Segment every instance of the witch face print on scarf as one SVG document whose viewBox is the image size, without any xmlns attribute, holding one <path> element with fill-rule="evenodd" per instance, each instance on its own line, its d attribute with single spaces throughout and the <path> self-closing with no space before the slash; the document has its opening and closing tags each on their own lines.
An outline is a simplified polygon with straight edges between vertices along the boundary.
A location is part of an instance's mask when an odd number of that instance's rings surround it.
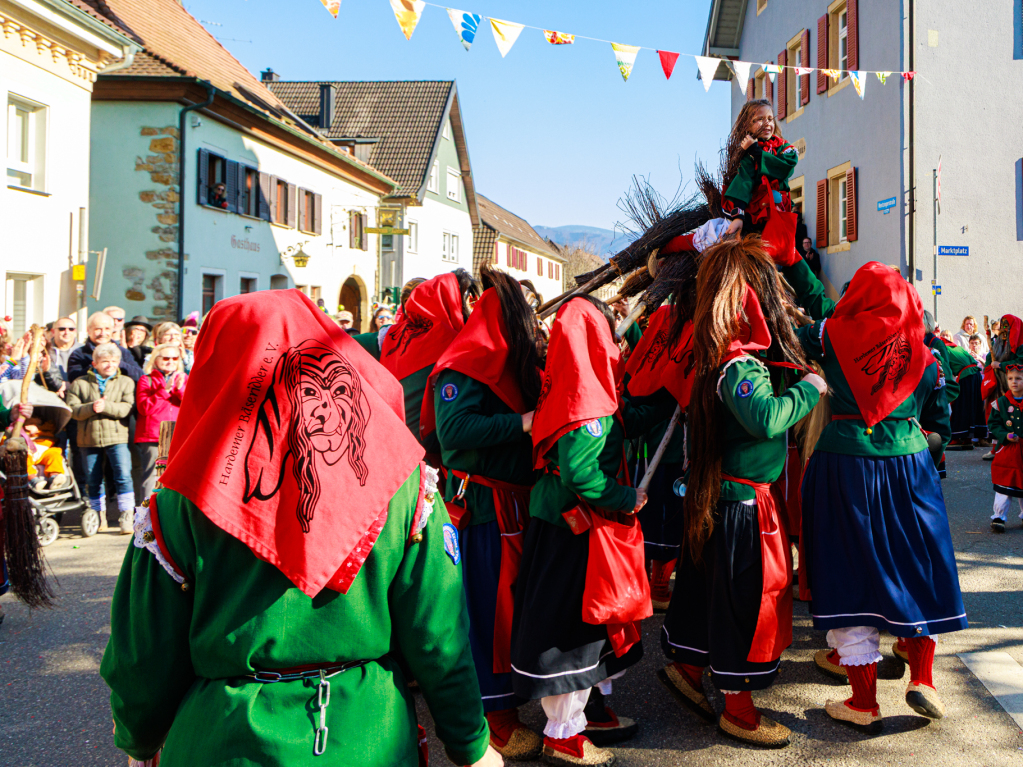
<svg viewBox="0 0 1023 767">
<path fill-rule="evenodd" d="M 411 312 L 406 312 L 406 320 L 398 326 L 393 347 L 387 351 L 388 355 L 396 353 L 401 354 L 405 352 L 412 341 L 428 333 L 433 328 L 433 322 L 427 318 Z"/>
<path fill-rule="evenodd" d="M 877 379 L 872 388 L 871 394 L 876 394 L 886 383 L 890 383 L 893 392 L 897 390 L 900 383 L 909 369 L 912 353 L 912 349 L 904 333 L 896 332 L 873 352 L 862 367 L 862 371 L 869 376 L 877 375 Z"/>
<path fill-rule="evenodd" d="M 319 472 L 326 466 L 331 467 L 347 457 L 347 469 L 354 473 L 360 485 L 365 485 L 368 476 L 365 433 L 370 411 L 359 374 L 349 361 L 335 351 L 312 341 L 284 350 L 277 361 L 272 380 L 258 414 L 253 438 L 246 455 L 244 503 L 255 497 L 264 501 L 276 495 L 290 472 L 300 491 L 297 515 L 303 532 L 308 534 L 321 491 Z M 272 453 L 285 447 L 285 454 L 279 458 Z M 283 430 L 287 439 L 277 439 Z"/>
</svg>

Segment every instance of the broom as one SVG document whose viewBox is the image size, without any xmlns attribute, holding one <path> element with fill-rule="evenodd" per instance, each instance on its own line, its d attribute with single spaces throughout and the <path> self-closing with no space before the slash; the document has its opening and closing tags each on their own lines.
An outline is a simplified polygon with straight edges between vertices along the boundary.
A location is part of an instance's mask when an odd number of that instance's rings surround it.
<svg viewBox="0 0 1023 767">
<path fill-rule="evenodd" d="M 677 406 L 658 447 L 648 465 L 645 473 L 637 489 L 646 492 L 673 436 L 679 418 L 681 414 L 681 405 Z"/>
<path fill-rule="evenodd" d="M 657 267 L 657 276 L 629 314 L 618 327 L 616 331 L 619 340 L 623 339 L 627 330 L 648 311 L 652 311 L 658 307 L 672 294 L 684 289 L 688 283 L 695 283 L 698 267 L 699 252 L 693 251 L 684 251 L 660 260 Z"/>
<path fill-rule="evenodd" d="M 10 436 L 0 448 L 0 463 L 7 478 L 3 502 L 4 545 L 10 583 L 15 596 L 31 608 L 50 607 L 55 596 L 47 579 L 36 532 L 36 523 L 28 492 L 28 444 L 21 434 L 26 418 L 19 414 Z M 31 382 L 35 374 L 42 337 L 42 330 L 37 324 L 31 327 L 32 339 L 29 352 L 29 365 L 21 387 L 20 404 L 27 404 Z"/>
</svg>

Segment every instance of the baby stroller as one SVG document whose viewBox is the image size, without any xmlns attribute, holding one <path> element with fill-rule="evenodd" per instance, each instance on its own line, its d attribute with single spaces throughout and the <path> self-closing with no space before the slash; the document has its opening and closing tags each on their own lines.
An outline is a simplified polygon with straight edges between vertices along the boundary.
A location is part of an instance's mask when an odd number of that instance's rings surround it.
<svg viewBox="0 0 1023 767">
<path fill-rule="evenodd" d="M 48 546 L 58 537 L 60 522 L 66 512 L 81 512 L 81 532 L 88 537 L 96 534 L 100 522 L 98 514 L 90 509 L 78 486 L 70 469 L 70 460 L 65 447 L 65 464 L 68 468 L 63 484 L 47 487 L 55 483 L 39 483 L 38 487 L 32 482 L 29 486 L 29 500 L 35 516 L 37 527 L 37 535 L 41 546 Z M 34 407 L 33 416 L 54 424 L 58 433 L 63 430 L 71 416 L 70 408 L 55 394 L 34 383 L 29 388 L 29 401 Z M 0 399 L 7 408 L 20 399 L 21 381 L 8 381 L 0 385 Z M 6 477 L 0 472 L 0 479 L 6 482 Z"/>
</svg>

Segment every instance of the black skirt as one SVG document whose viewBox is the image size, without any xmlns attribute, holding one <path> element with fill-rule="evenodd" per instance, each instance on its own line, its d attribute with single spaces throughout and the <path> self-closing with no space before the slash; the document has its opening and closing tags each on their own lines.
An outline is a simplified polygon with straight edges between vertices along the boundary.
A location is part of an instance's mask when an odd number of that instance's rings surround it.
<svg viewBox="0 0 1023 767">
<path fill-rule="evenodd" d="M 710 667 L 714 684 L 718 689 L 736 691 L 765 689 L 773 684 L 780 662 L 756 663 L 747 660 L 756 630 L 763 588 L 762 557 L 757 508 L 755 504 L 720 500 L 715 513 L 715 525 L 698 564 L 684 550 L 677 566 L 675 588 L 664 622 L 661 638 L 663 651 L 670 660 L 700 667 Z"/>
<path fill-rule="evenodd" d="M 662 462 L 658 467 L 648 489 L 648 501 L 637 515 L 643 532 L 646 559 L 662 561 L 669 561 L 678 558 L 682 534 L 683 508 L 684 499 L 674 493 L 674 482 L 683 475 L 683 462 L 671 463 Z M 645 471 L 646 461 L 639 457 L 634 465 L 633 474 L 637 486 Z"/>
<path fill-rule="evenodd" d="M 973 438 L 981 439 L 987 437 L 987 423 L 981 390 L 982 375 L 974 373 L 965 377 L 960 380 L 960 394 L 951 406 L 951 419 L 952 439 L 969 440 Z"/>
<path fill-rule="evenodd" d="M 513 692 L 526 699 L 536 699 L 588 689 L 638 662 L 642 657 L 642 644 L 638 642 L 620 658 L 615 656 L 605 626 L 588 624 L 582 621 L 582 605 L 589 548 L 589 534 L 574 535 L 569 529 L 533 518 L 526 533 L 520 570 L 516 587 L 511 646 Z"/>
</svg>

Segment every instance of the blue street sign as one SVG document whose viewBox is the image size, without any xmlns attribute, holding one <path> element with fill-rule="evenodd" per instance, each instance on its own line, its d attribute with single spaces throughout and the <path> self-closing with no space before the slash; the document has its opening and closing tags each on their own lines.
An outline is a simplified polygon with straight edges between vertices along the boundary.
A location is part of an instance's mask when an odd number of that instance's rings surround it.
<svg viewBox="0 0 1023 767">
<path fill-rule="evenodd" d="M 953 256 L 969 256 L 969 246 L 938 246 L 938 255 Z"/>
<path fill-rule="evenodd" d="M 934 295 L 941 295 L 942 291 L 942 287 L 939 285 L 933 285 L 932 288 Z"/>
<path fill-rule="evenodd" d="M 877 210 L 885 215 L 889 213 L 890 210 L 896 206 L 897 202 L 897 197 L 892 197 L 885 200 L 878 201 L 877 206 Z"/>
</svg>

